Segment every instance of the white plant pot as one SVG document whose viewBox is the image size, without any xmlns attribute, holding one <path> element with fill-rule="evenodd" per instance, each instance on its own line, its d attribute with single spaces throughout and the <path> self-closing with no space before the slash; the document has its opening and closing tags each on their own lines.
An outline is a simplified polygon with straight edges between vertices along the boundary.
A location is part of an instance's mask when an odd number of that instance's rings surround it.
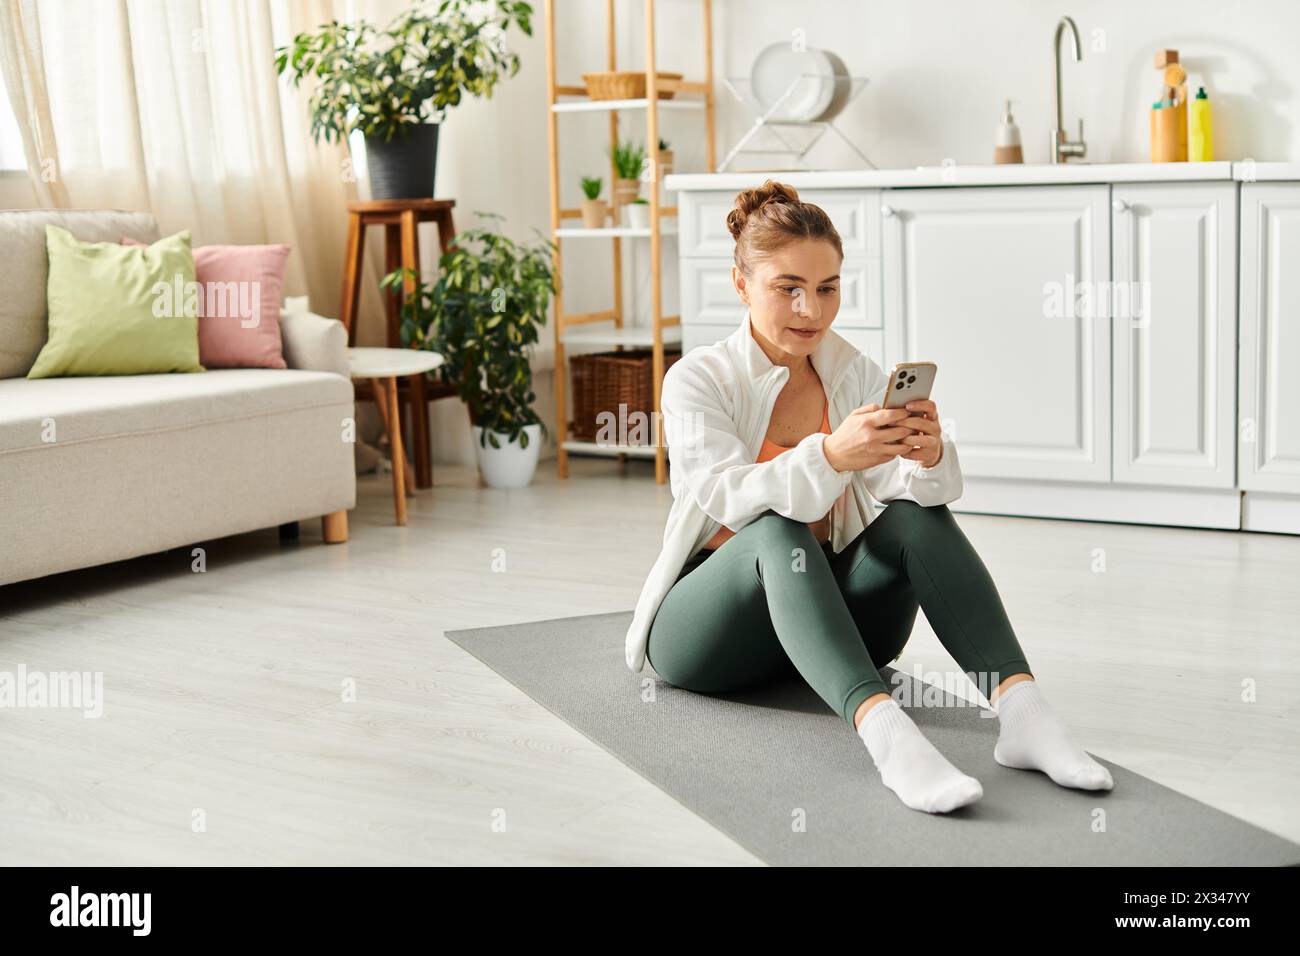
<svg viewBox="0 0 1300 956">
<path fill-rule="evenodd" d="M 519 488 L 528 486 L 531 482 L 537 466 L 541 444 L 541 425 L 531 423 L 523 428 L 528 437 L 528 447 L 523 449 L 519 441 L 507 442 L 507 436 L 500 432 L 495 432 L 501 448 L 493 448 L 490 442 L 481 446 L 483 427 L 472 425 L 472 438 L 480 470 L 487 485 L 496 488 Z"/>
<path fill-rule="evenodd" d="M 626 215 L 628 226 L 632 228 L 643 229 L 650 228 L 650 205 L 641 203 L 630 203 L 624 207 Z"/>
</svg>

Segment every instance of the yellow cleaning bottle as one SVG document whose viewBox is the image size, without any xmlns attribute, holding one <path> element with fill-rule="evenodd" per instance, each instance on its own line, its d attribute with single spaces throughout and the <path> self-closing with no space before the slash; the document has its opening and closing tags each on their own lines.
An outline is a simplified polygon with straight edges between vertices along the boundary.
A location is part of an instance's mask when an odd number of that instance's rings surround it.
<svg viewBox="0 0 1300 956">
<path fill-rule="evenodd" d="M 1213 161 L 1213 150 L 1212 121 L 1209 99 L 1201 86 L 1191 104 L 1189 120 L 1190 130 L 1190 140 L 1189 161 Z"/>
</svg>

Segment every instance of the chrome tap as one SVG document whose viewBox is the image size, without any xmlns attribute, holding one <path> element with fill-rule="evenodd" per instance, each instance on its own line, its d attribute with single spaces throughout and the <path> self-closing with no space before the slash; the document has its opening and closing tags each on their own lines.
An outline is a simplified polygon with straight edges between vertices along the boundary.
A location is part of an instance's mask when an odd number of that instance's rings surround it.
<svg viewBox="0 0 1300 956">
<path fill-rule="evenodd" d="M 1050 163 L 1055 164 L 1066 162 L 1070 156 L 1083 157 L 1086 152 L 1086 145 L 1083 139 L 1083 121 L 1079 120 L 1079 141 L 1069 141 L 1064 130 L 1062 92 L 1060 47 L 1062 35 L 1068 25 L 1071 40 L 1073 57 L 1076 62 L 1081 61 L 1081 45 L 1077 28 L 1073 20 L 1068 16 L 1063 16 L 1057 24 L 1053 44 L 1055 64 L 1054 85 L 1056 112 L 1055 126 L 1051 131 Z"/>
</svg>

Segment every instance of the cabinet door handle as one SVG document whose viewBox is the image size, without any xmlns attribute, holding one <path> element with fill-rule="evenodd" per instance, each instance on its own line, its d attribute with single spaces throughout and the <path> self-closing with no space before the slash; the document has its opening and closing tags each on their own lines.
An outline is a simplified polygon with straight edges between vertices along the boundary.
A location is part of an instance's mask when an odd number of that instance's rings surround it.
<svg viewBox="0 0 1300 956">
<path fill-rule="evenodd" d="M 1115 212 L 1126 212 L 1129 208 L 1129 203 L 1122 199 L 1117 199 L 1112 200 L 1112 207 Z"/>
<path fill-rule="evenodd" d="M 895 210 L 889 204 L 882 204 L 880 211 L 882 216 L 887 218 L 891 217 L 895 214 Z"/>
</svg>

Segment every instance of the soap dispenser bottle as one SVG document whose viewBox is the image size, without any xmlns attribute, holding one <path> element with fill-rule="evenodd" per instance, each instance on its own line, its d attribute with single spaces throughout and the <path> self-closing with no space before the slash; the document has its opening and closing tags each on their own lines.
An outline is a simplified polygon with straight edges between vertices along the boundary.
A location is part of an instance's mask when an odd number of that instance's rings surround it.
<svg viewBox="0 0 1300 956">
<path fill-rule="evenodd" d="M 1200 87 L 1190 106 L 1190 151 L 1189 160 L 1194 161 L 1212 161 L 1214 157 L 1212 126 L 1209 100 L 1203 87 Z"/>
<path fill-rule="evenodd" d="M 994 160 L 995 164 L 1023 164 L 1023 159 L 1020 132 L 1014 120 L 1011 110 L 1012 100 L 1005 100 L 1006 108 L 997 130 Z"/>
</svg>

